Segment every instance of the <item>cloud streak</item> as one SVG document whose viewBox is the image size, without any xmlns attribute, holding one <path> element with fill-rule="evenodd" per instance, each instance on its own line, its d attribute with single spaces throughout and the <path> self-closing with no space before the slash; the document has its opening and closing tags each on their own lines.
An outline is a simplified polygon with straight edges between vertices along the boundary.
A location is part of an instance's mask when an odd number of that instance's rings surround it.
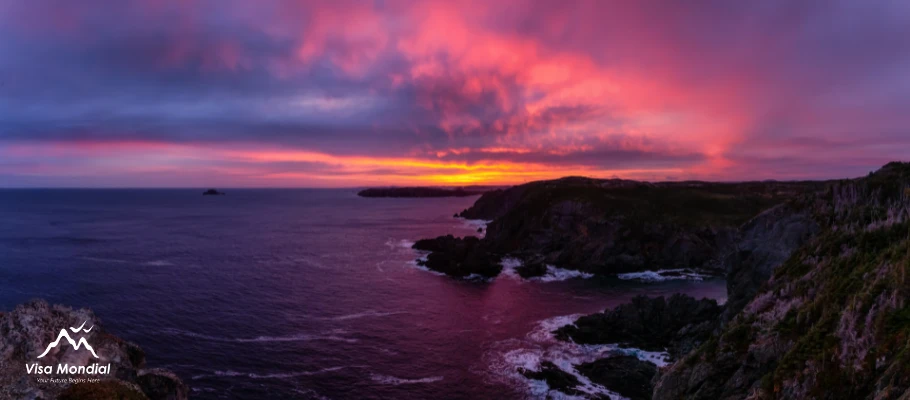
<svg viewBox="0 0 910 400">
<path fill-rule="evenodd" d="M 67 2 L 46 0 L 0 2 L 0 76 L 0 186 L 131 186 L 133 181 L 155 186 L 347 186 L 379 184 L 513 183 L 573 174 L 644 179 L 709 179 L 822 178 L 860 175 L 888 161 L 910 154 L 910 116 L 904 111 L 910 99 L 910 11 L 904 3 L 887 1 L 806 3 L 770 1 L 753 4 L 594 1 L 558 2 L 511 0 L 493 3 L 476 1 L 264 1 L 160 0 Z"/>
</svg>

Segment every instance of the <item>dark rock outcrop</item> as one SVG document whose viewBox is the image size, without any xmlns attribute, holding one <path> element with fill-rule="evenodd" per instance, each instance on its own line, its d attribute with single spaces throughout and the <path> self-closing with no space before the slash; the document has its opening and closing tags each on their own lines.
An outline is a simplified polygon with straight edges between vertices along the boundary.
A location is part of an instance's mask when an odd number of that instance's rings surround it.
<svg viewBox="0 0 910 400">
<path fill-rule="evenodd" d="M 697 182 L 651 183 L 615 179 L 607 180 L 572 177 L 549 181 L 534 182 L 506 189 L 487 192 L 470 208 L 458 214 L 465 218 L 493 220 L 488 226 L 484 242 L 498 253 L 515 255 L 525 259 L 539 258 L 547 264 L 599 274 L 611 274 L 646 270 L 658 266 L 662 268 L 686 268 L 723 274 L 723 258 L 732 248 L 737 227 L 758 213 L 800 193 L 817 188 L 818 183 L 792 183 L 760 182 L 729 184 Z"/>
<path fill-rule="evenodd" d="M 652 380 L 657 372 L 657 368 L 654 364 L 641 360 L 634 356 L 620 355 L 597 360 L 593 362 L 581 364 L 575 367 L 580 373 L 588 378 L 593 382 L 605 387 L 631 400 L 649 400 L 653 389 Z"/>
<path fill-rule="evenodd" d="M 774 269 L 788 259 L 793 252 L 819 231 L 819 226 L 806 211 L 798 212 L 792 205 L 782 204 L 760 214 L 744 225 L 740 230 L 740 238 L 731 253 L 726 257 L 724 265 L 727 272 L 727 287 L 728 299 L 724 315 L 724 321 L 728 321 L 743 309 L 748 302 L 753 298 L 763 284 L 768 281 Z"/>
<path fill-rule="evenodd" d="M 547 272 L 547 265 L 540 261 L 526 261 L 520 266 L 515 268 L 515 270 L 521 277 L 526 279 L 530 278 L 544 276 Z"/>
<path fill-rule="evenodd" d="M 226 194 L 215 189 L 209 189 L 204 192 L 203 191 L 203 195 L 224 195 Z"/>
<path fill-rule="evenodd" d="M 423 260 L 419 260 L 418 264 L 433 270 L 444 273 L 450 276 L 462 278 L 474 275 L 490 278 L 498 275 L 502 269 L 500 256 L 489 251 L 478 238 L 472 236 L 457 238 L 451 235 L 437 237 L 433 239 L 425 239 L 417 241 L 412 247 L 419 250 L 432 252 Z"/>
<path fill-rule="evenodd" d="M 550 389 L 573 395 L 583 394 L 575 388 L 580 384 L 577 377 L 562 370 L 550 361 L 543 361 L 540 366 L 540 370 L 535 371 L 524 369 L 519 369 L 519 373 L 529 379 L 545 381 Z"/>
<path fill-rule="evenodd" d="M 686 295 L 675 294 L 667 299 L 663 297 L 652 298 L 638 295 L 632 301 L 601 313 L 580 317 L 574 324 L 559 328 L 555 332 L 557 339 L 570 340 L 582 344 L 615 344 L 651 351 L 668 351 L 671 356 L 675 358 L 685 354 L 696 344 L 708 338 L 713 330 L 722 309 L 713 299 L 696 299 Z"/>
<path fill-rule="evenodd" d="M 10 312 L 0 313 L 0 398 L 36 398 L 93 399 L 99 398 L 186 399 L 188 390 L 186 386 L 177 376 L 162 370 L 145 371 L 145 354 L 137 345 L 123 340 L 106 332 L 100 320 L 89 309 L 76 309 L 35 300 L 18 306 Z M 37 379 L 42 378 L 67 378 L 73 375 L 55 373 L 58 363 L 73 366 L 87 366 L 95 363 L 112 366 L 109 374 L 88 375 L 101 381 L 69 385 Z M 38 358 L 59 335 L 65 329 L 75 342 L 84 337 L 99 357 L 95 359 L 90 352 L 81 348 L 77 350 L 63 339 L 42 358 Z M 53 373 L 49 375 L 26 374 L 26 365 L 35 364 L 52 367 Z M 142 376 L 156 375 L 155 391 L 146 392 L 142 385 Z M 69 327 L 79 327 L 84 323 L 85 329 L 91 328 L 89 332 L 71 332 Z"/>
<path fill-rule="evenodd" d="M 910 196 L 905 192 L 910 185 L 910 163 L 890 163 L 866 178 L 831 182 L 824 192 L 798 197 L 783 207 L 767 212 L 744 226 L 743 242 L 730 264 L 730 312 L 724 316 L 724 325 L 709 340 L 660 375 L 655 384 L 654 400 L 749 399 L 910 399 L 910 286 Z"/>
<path fill-rule="evenodd" d="M 162 369 L 153 369 L 149 370 L 140 370 L 137 377 L 137 383 L 144 393 L 148 396 L 150 400 L 178 400 L 187 398 L 188 394 L 188 389 L 186 385 L 182 384 L 181 380 L 170 371 Z"/>
</svg>

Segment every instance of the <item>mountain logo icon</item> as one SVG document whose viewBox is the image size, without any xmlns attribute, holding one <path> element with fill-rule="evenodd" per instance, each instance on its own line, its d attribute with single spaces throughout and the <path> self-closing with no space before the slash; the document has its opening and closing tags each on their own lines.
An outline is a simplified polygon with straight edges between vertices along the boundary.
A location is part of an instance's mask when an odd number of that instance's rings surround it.
<svg viewBox="0 0 910 400">
<path fill-rule="evenodd" d="M 42 354 L 36 358 L 41 358 L 48 354 L 48 353 L 52 348 L 56 348 L 60 343 L 61 339 L 65 338 L 68 343 L 76 350 L 78 350 L 82 347 L 91 352 L 91 353 L 95 358 L 99 358 L 92 347 L 87 342 L 85 338 L 81 337 L 78 342 L 69 336 L 66 329 L 61 329 L 56 340 L 50 343 Z M 83 329 L 83 328 L 87 321 L 77 328 L 69 327 L 72 332 L 76 333 L 80 331 L 87 333 L 90 332 L 93 326 L 87 329 Z"/>
</svg>

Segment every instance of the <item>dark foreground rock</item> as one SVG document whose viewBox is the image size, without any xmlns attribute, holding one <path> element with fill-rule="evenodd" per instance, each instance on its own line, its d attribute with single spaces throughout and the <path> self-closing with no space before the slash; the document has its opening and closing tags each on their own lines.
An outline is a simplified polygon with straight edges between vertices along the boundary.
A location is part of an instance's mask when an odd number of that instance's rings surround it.
<svg viewBox="0 0 910 400">
<path fill-rule="evenodd" d="M 631 400 L 650 400 L 653 389 L 652 380 L 657 372 L 657 367 L 650 362 L 642 361 L 634 356 L 620 355 L 601 359 L 592 362 L 581 364 L 575 367 L 581 374 L 587 377 L 593 382 L 605 387 Z"/>
<path fill-rule="evenodd" d="M 165 370 L 145 370 L 145 355 L 141 348 L 106 332 L 100 320 L 89 309 L 76 309 L 35 300 L 18 306 L 12 311 L 0 314 L 0 399 L 46 399 L 57 398 L 74 400 L 115 398 L 128 399 L 167 399 L 178 400 L 187 398 L 188 388 L 179 378 Z M 111 366 L 109 374 L 83 375 L 57 374 L 57 365 L 88 366 L 96 363 Z M 50 343 L 57 339 L 63 329 L 77 343 L 82 337 L 93 349 L 99 358 L 95 358 L 86 348 L 75 349 L 64 338 L 42 358 L 38 358 Z M 98 378 L 101 382 L 71 384 L 37 379 L 42 378 L 66 379 L 71 378 Z M 26 365 L 36 364 L 43 366 L 52 366 L 53 373 L 45 375 L 27 374 Z M 69 329 L 79 327 L 85 322 L 84 329 L 91 328 L 89 332 L 73 332 Z"/>
<path fill-rule="evenodd" d="M 483 245 L 480 239 L 470 236 L 463 238 L 457 238 L 451 235 L 437 237 L 433 239 L 425 239 L 417 241 L 413 246 L 414 249 L 432 252 L 423 260 L 419 260 L 418 264 L 433 270 L 455 277 L 463 278 L 473 275 L 489 278 L 499 275 L 502 269 L 500 256 L 492 253 Z"/>
<path fill-rule="evenodd" d="M 675 294 L 667 299 L 663 297 L 652 298 L 638 295 L 632 301 L 601 313 L 581 317 L 574 324 L 561 327 L 555 331 L 556 337 L 562 340 L 570 340 L 582 344 L 615 344 L 651 351 L 667 351 L 672 358 L 676 358 L 691 350 L 696 345 L 708 338 L 715 327 L 722 308 L 712 299 L 697 300 L 689 295 Z"/>
<path fill-rule="evenodd" d="M 479 195 L 486 190 L 478 189 L 467 190 L 463 188 L 443 188 L 421 187 L 393 187 L 391 188 L 371 188 L 359 191 L 357 196 L 368 197 L 417 198 L 459 197 L 465 197 Z"/>
</svg>

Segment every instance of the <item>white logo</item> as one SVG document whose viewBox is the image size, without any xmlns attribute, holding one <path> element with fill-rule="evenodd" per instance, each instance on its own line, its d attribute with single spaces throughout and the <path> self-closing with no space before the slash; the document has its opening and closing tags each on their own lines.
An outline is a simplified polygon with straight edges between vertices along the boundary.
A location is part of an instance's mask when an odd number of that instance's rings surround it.
<svg viewBox="0 0 910 400">
<path fill-rule="evenodd" d="M 61 329 L 56 340 L 50 343 L 42 354 L 36 358 L 41 358 L 48 354 L 51 349 L 55 348 L 59 345 L 62 338 L 65 338 L 70 345 L 76 350 L 79 350 L 81 346 L 90 351 L 95 358 L 99 358 L 92 347 L 87 342 L 85 338 L 81 337 L 78 342 L 77 342 L 71 338 L 65 329 Z M 77 334 L 80 330 L 85 333 L 89 333 L 93 328 L 93 326 L 87 329 L 83 329 L 83 328 L 87 321 L 77 328 L 70 327 L 70 330 Z"/>
</svg>

